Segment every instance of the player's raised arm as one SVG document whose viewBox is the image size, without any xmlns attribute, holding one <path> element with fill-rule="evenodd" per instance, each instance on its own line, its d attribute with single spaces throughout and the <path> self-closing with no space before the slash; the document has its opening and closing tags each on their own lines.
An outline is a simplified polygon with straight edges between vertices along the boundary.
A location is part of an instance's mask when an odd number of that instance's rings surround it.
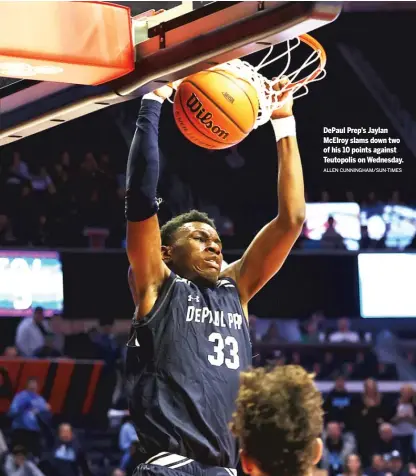
<svg viewBox="0 0 416 476">
<path fill-rule="evenodd" d="M 233 265 L 230 274 L 235 276 L 243 305 L 247 304 L 250 299 L 277 273 L 286 259 L 301 231 L 305 216 L 305 205 L 303 175 L 301 161 L 296 136 L 295 122 L 292 111 L 293 99 L 289 98 L 288 102 L 281 108 L 276 110 L 272 116 L 272 122 L 276 137 L 278 155 L 279 159 L 278 174 L 278 215 L 258 233 L 240 260 Z M 290 93 L 286 92 L 282 95 L 284 99 Z M 286 83 L 282 81 L 277 87 L 281 87 Z"/>
<path fill-rule="evenodd" d="M 127 252 L 132 271 L 136 295 L 140 303 L 139 317 L 146 315 L 152 308 L 157 297 L 158 290 L 169 274 L 169 270 L 162 260 L 160 230 L 157 214 L 158 208 L 156 193 L 159 175 L 158 127 L 163 100 L 171 95 L 172 89 L 166 86 L 153 93 L 148 94 L 143 97 L 136 125 L 136 129 L 129 154 L 126 176 L 126 191 L 125 208 L 127 223 Z"/>
</svg>

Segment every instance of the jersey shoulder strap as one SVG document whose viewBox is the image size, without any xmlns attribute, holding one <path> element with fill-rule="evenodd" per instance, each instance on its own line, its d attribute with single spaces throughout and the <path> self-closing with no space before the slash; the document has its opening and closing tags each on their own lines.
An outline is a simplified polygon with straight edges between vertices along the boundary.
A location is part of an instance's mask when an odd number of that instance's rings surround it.
<svg viewBox="0 0 416 476">
<path fill-rule="evenodd" d="M 163 309 L 166 302 L 172 293 L 177 277 L 175 273 L 171 272 L 170 274 L 163 284 L 159 292 L 158 296 L 152 309 L 147 315 L 139 319 L 137 317 L 138 307 L 136 307 L 132 321 L 132 327 L 141 327 L 147 325 L 158 316 Z"/>
</svg>

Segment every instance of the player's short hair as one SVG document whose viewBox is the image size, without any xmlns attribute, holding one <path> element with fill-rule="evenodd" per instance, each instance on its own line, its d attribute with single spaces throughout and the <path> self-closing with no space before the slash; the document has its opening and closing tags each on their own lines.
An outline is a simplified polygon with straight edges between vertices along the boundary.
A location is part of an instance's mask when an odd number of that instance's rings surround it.
<svg viewBox="0 0 416 476">
<path fill-rule="evenodd" d="M 271 476 L 305 476 L 311 469 L 314 462 L 315 441 L 322 434 L 323 422 L 322 397 L 313 380 L 313 376 L 307 373 L 302 367 L 293 365 L 275 367 L 271 372 L 261 368 L 242 373 L 240 378 L 241 384 L 231 427 L 235 436 L 239 438 L 241 446 L 248 456 L 254 460 L 262 471 Z"/>
<path fill-rule="evenodd" d="M 162 245 L 166 246 L 172 244 L 174 235 L 177 230 L 181 227 L 187 223 L 194 222 L 200 222 L 205 223 L 216 229 L 214 221 L 205 213 L 197 210 L 190 210 L 190 211 L 179 215 L 173 218 L 163 225 L 161 229 L 161 239 Z"/>
</svg>

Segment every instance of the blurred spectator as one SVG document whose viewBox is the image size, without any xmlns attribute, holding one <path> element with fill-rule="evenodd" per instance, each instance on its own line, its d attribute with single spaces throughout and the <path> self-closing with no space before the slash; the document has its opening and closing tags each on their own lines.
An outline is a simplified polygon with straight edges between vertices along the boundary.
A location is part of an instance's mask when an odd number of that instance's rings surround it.
<svg viewBox="0 0 416 476">
<path fill-rule="evenodd" d="M 121 356 L 121 351 L 116 339 L 112 333 L 113 323 L 115 321 L 110 321 L 103 319 L 99 321 L 99 328 L 95 330 L 95 332 L 90 333 L 90 339 L 95 346 L 96 356 L 97 359 L 101 359 L 105 361 L 107 365 L 114 366 Z"/>
<path fill-rule="evenodd" d="M 120 429 L 119 436 L 119 446 L 120 450 L 124 453 L 128 453 L 130 451 L 131 443 L 138 440 L 137 434 L 132 422 L 130 415 L 126 415 L 123 419 L 123 423 Z"/>
<path fill-rule="evenodd" d="M 140 450 L 138 441 L 133 441 L 130 446 L 128 453 L 124 455 L 122 460 L 120 469 L 124 471 L 127 476 L 132 476 L 135 471 L 137 464 L 138 454 Z"/>
<path fill-rule="evenodd" d="M 403 462 L 402 456 L 399 451 L 394 451 L 385 457 L 387 469 L 386 467 L 386 476 L 405 476 L 406 472 L 404 471 Z"/>
<path fill-rule="evenodd" d="M 53 334 L 53 347 L 57 350 L 62 354 L 63 354 L 65 346 L 65 338 L 64 331 L 63 320 L 61 316 L 56 314 L 50 320 L 49 325 L 51 330 Z"/>
<path fill-rule="evenodd" d="M 316 380 L 318 381 L 322 379 L 323 378 L 322 373 L 322 367 L 320 363 L 318 362 L 314 362 L 311 370 L 314 375 Z"/>
<path fill-rule="evenodd" d="M 252 345 L 256 344 L 257 342 L 257 319 L 255 315 L 251 314 L 249 316 L 249 328 L 250 338 Z"/>
<path fill-rule="evenodd" d="M 353 363 L 349 362 L 344 362 L 341 366 L 341 372 L 344 376 L 346 380 L 352 380 L 353 373 L 354 371 L 354 367 Z"/>
<path fill-rule="evenodd" d="M 9 376 L 8 370 L 4 367 L 0 365 L 0 399 L 5 399 L 9 402 L 13 395 L 13 388 L 11 380 Z"/>
<path fill-rule="evenodd" d="M 391 424 L 384 422 L 379 427 L 379 437 L 376 441 L 374 452 L 383 456 L 391 454 L 394 451 L 401 451 L 401 446 L 399 441 L 393 434 L 393 429 Z"/>
<path fill-rule="evenodd" d="M 310 321 L 314 322 L 316 325 L 318 330 L 321 332 L 323 331 L 324 326 L 326 319 L 324 312 L 322 310 L 318 310 L 311 314 L 310 319 Z"/>
<path fill-rule="evenodd" d="M 3 355 L 3 357 L 10 358 L 14 358 L 18 357 L 18 352 L 15 346 L 9 346 L 5 348 Z"/>
<path fill-rule="evenodd" d="M 112 472 L 112 476 L 126 476 L 126 473 L 121 469 L 117 468 Z"/>
<path fill-rule="evenodd" d="M 44 318 L 43 307 L 36 307 L 34 311 L 33 317 L 29 317 L 22 320 L 17 328 L 15 340 L 15 344 L 21 355 L 28 357 L 32 357 L 36 350 L 44 346 L 45 342 L 45 338 L 50 332 L 49 327 Z"/>
<path fill-rule="evenodd" d="M 363 207 L 380 205 L 381 201 L 377 199 L 376 193 L 374 191 L 370 191 L 364 200 L 362 200 L 361 205 Z"/>
<path fill-rule="evenodd" d="M 365 471 L 367 475 L 368 476 L 384 476 L 385 469 L 386 463 L 382 455 L 378 454 L 373 454 L 371 460 L 371 466 Z"/>
<path fill-rule="evenodd" d="M 32 173 L 31 181 L 32 189 L 33 191 L 41 193 L 42 192 L 48 192 L 52 194 L 56 193 L 56 189 L 46 169 L 47 168 L 43 166 L 41 166 L 36 169 L 35 173 Z"/>
<path fill-rule="evenodd" d="M 381 381 L 394 381 L 398 379 L 397 371 L 396 368 L 394 364 L 388 364 L 381 362 L 379 362 L 377 366 L 377 370 L 378 380 Z"/>
<path fill-rule="evenodd" d="M 335 221 L 333 217 L 329 216 L 328 218 L 326 230 L 323 234 L 321 238 L 321 247 L 327 249 L 345 249 L 344 241 L 342 236 L 336 231 L 335 226 Z"/>
<path fill-rule="evenodd" d="M 60 158 L 60 162 L 59 163 L 66 172 L 70 172 L 72 168 L 71 165 L 71 159 L 70 155 L 68 151 L 63 151 Z"/>
<path fill-rule="evenodd" d="M 406 351 L 405 357 L 407 362 L 416 369 L 416 356 L 414 352 L 410 351 L 408 351 L 407 353 Z"/>
<path fill-rule="evenodd" d="M 12 162 L 12 166 L 17 175 L 25 179 L 30 180 L 30 175 L 28 166 L 25 162 L 21 160 L 21 156 L 19 152 L 14 150 L 13 155 Z"/>
<path fill-rule="evenodd" d="M 329 476 L 334 476 L 343 471 L 343 463 L 348 455 L 355 451 L 355 441 L 354 437 L 350 432 L 342 433 L 341 426 L 338 422 L 329 422 L 326 427 L 326 430 L 323 435 L 323 441 L 324 445 L 322 458 L 321 462 L 322 468 L 327 470 Z"/>
<path fill-rule="evenodd" d="M 320 334 L 318 331 L 318 327 L 317 323 L 312 320 L 309 320 L 306 325 L 305 328 L 305 333 L 302 334 L 302 341 L 305 343 L 312 344 L 316 344 L 320 342 Z"/>
<path fill-rule="evenodd" d="M 354 331 L 351 331 L 349 327 L 350 325 L 349 319 L 345 318 L 340 318 L 338 321 L 338 331 L 331 333 L 329 337 L 329 342 L 334 343 L 343 343 L 341 342 L 356 343 L 360 341 L 358 333 Z"/>
<path fill-rule="evenodd" d="M 345 197 L 347 202 L 356 202 L 356 200 L 353 192 L 351 191 L 346 191 L 345 193 Z"/>
<path fill-rule="evenodd" d="M 391 196 L 388 202 L 391 205 L 404 205 L 404 202 L 401 200 L 400 193 L 398 190 L 394 190 L 396 191 L 393 191 Z"/>
<path fill-rule="evenodd" d="M 360 457 L 356 454 L 352 453 L 346 456 L 344 463 L 344 469 L 342 474 L 346 476 L 364 476 L 364 474 L 362 469 L 362 465 Z"/>
<path fill-rule="evenodd" d="M 292 352 L 290 364 L 293 365 L 295 365 L 302 366 L 301 357 L 301 356 L 299 352 Z"/>
<path fill-rule="evenodd" d="M 326 191 L 322 191 L 321 194 L 320 198 L 320 202 L 325 202 L 323 203 L 329 202 L 331 201 L 329 193 Z"/>
<path fill-rule="evenodd" d="M 405 463 L 408 463 L 411 455 L 412 442 L 413 436 L 416 430 L 416 411 L 413 386 L 409 385 L 404 385 L 400 391 L 400 397 L 396 407 L 395 414 L 391 421 L 394 426 L 394 433 L 399 439 L 401 446 L 401 455 Z"/>
<path fill-rule="evenodd" d="M 262 342 L 266 344 L 278 344 L 286 341 L 282 338 L 279 331 L 276 320 L 272 320 L 269 325 L 269 326 L 266 331 L 262 338 Z"/>
<path fill-rule="evenodd" d="M 351 376 L 352 381 L 353 380 L 362 380 L 369 376 L 369 364 L 366 360 L 365 356 L 363 352 L 359 352 L 356 354 L 356 358 L 353 372 Z"/>
<path fill-rule="evenodd" d="M 339 373 L 335 364 L 333 354 L 328 351 L 324 353 L 324 359 L 322 367 L 322 373 L 327 379 L 331 379 L 334 377 L 334 373 Z"/>
<path fill-rule="evenodd" d="M 15 444 L 21 444 L 27 448 L 32 453 L 36 456 L 39 456 L 41 452 L 41 425 L 48 425 L 50 417 L 50 406 L 43 397 L 38 394 L 38 383 L 36 378 L 29 378 L 27 382 L 26 390 L 21 391 L 15 395 L 10 407 L 9 416 L 12 420 L 13 440 Z"/>
<path fill-rule="evenodd" d="M 364 383 L 364 391 L 358 400 L 355 409 L 354 422 L 355 420 L 355 432 L 357 440 L 357 444 L 358 450 L 363 460 L 364 466 L 368 466 L 371 461 L 370 459 L 372 454 L 381 449 L 375 447 L 379 436 L 379 426 L 386 417 L 381 394 L 379 393 L 376 381 L 372 379 L 367 379 Z"/>
<path fill-rule="evenodd" d="M 4 437 L 3 433 L 0 429 L 0 462 L 3 454 L 4 455 L 8 450 L 7 444 Z"/>
<path fill-rule="evenodd" d="M 326 421 L 330 421 L 342 423 L 346 427 L 351 427 L 352 419 L 353 397 L 346 389 L 345 384 L 345 379 L 342 375 L 336 378 L 334 387 L 328 394 L 324 402 L 324 408 L 326 419 Z"/>
<path fill-rule="evenodd" d="M 0 245 L 3 246 L 7 246 L 12 244 L 15 242 L 15 238 L 12 230 L 11 223 L 8 216 L 4 213 L 0 213 Z"/>
<path fill-rule="evenodd" d="M 74 436 L 71 425 L 67 423 L 63 423 L 59 426 L 58 433 L 58 438 L 52 450 L 52 453 L 48 459 L 48 463 L 47 467 L 49 470 L 47 476 L 52 476 L 56 475 L 63 476 L 90 476 L 92 475 L 86 456 L 80 444 L 79 444 Z"/>
<path fill-rule="evenodd" d="M 4 472 L 6 476 L 44 476 L 44 473 L 39 470 L 33 462 L 27 459 L 27 449 L 20 445 L 17 445 L 12 448 L 12 453 L 6 456 L 4 464 Z"/>
<path fill-rule="evenodd" d="M 62 356 L 62 353 L 55 348 L 54 345 L 54 336 L 52 335 L 46 335 L 44 339 L 44 343 L 43 346 L 38 349 L 34 352 L 34 356 L 38 358 L 58 358 Z"/>
</svg>

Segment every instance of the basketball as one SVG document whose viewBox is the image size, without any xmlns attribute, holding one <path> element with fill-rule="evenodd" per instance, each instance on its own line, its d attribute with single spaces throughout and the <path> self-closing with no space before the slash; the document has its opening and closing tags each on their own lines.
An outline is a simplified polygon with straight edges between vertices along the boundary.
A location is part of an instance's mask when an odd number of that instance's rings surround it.
<svg viewBox="0 0 416 476">
<path fill-rule="evenodd" d="M 188 140 L 201 147 L 208 149 L 224 149 L 232 146 L 242 141 L 253 129 L 258 113 L 258 97 L 255 88 L 248 82 L 234 75 L 230 71 L 218 70 L 209 70 L 200 72 L 185 79 L 178 88 L 174 100 L 174 118 L 179 129 Z"/>
</svg>

